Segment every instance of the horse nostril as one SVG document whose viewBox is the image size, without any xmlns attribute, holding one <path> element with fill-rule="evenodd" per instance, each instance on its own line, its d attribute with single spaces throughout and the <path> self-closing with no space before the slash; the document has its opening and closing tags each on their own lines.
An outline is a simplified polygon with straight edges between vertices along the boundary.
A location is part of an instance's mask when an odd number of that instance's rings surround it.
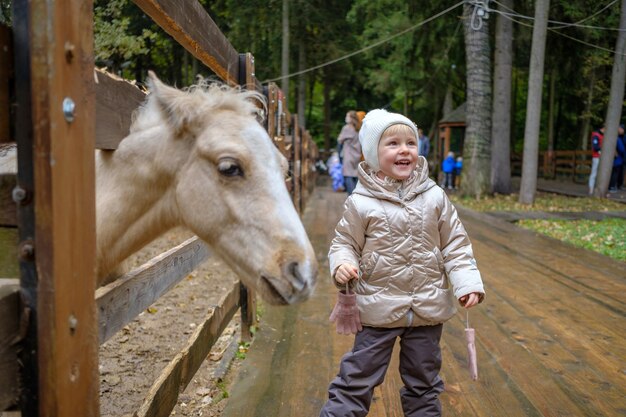
<svg viewBox="0 0 626 417">
<path fill-rule="evenodd" d="M 287 270 L 289 274 L 295 278 L 293 285 L 299 290 L 307 286 L 307 283 L 305 279 L 300 272 L 299 265 L 297 262 L 292 262 L 287 266 Z"/>
</svg>

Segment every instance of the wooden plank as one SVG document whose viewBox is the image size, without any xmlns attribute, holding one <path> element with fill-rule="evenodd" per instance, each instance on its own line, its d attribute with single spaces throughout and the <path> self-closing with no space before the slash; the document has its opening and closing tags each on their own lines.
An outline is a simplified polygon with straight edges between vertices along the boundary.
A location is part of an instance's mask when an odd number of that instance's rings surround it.
<svg viewBox="0 0 626 417">
<path fill-rule="evenodd" d="M 251 91 L 257 91 L 257 87 L 256 83 L 254 58 L 251 53 L 240 54 L 239 81 L 240 86 L 245 89 Z"/>
<path fill-rule="evenodd" d="M 576 331 L 572 331 L 568 319 L 550 320 L 537 320 L 530 309 L 523 303 L 514 307 L 511 304 L 511 294 L 505 294 L 499 288 L 492 291 L 495 308 L 483 311 L 500 330 L 506 331 L 511 342 L 521 346 L 532 355 L 532 359 L 524 360 L 524 363 L 535 362 L 549 373 L 556 386 L 575 404 L 581 415 L 618 415 L 620 408 L 626 407 L 626 401 L 620 388 L 624 378 L 615 372 L 615 367 L 619 362 L 598 349 L 591 341 L 576 337 Z M 549 329 L 544 325 L 551 322 Z"/>
<path fill-rule="evenodd" d="M 191 380 L 209 353 L 211 348 L 220 336 L 238 309 L 240 283 L 236 282 L 228 294 L 224 296 L 202 324 L 196 330 L 184 349 L 171 361 L 152 386 L 147 397 L 135 416 L 140 417 L 168 417 L 175 406 L 180 392 L 182 392 Z"/>
<path fill-rule="evenodd" d="M 13 74 L 13 43 L 11 30 L 6 26 L 0 24 L 0 64 L 0 92 L 0 143 L 10 142 L 15 139 L 11 137 L 10 126 L 11 126 L 10 119 L 11 111 L 10 107 L 11 91 L 11 85 Z"/>
<path fill-rule="evenodd" d="M 544 276 L 549 275 L 551 281 L 557 282 L 562 286 L 583 293 L 597 304 L 608 307 L 612 311 L 611 315 L 618 324 L 619 317 L 626 314 L 624 307 L 626 302 L 623 264 L 596 253 L 568 245 L 551 238 L 515 226 L 483 213 L 470 212 L 460 207 L 459 211 L 474 235 L 484 243 L 504 250 Z M 490 224 L 488 229 L 476 225 Z"/>
<path fill-rule="evenodd" d="M 241 307 L 241 339 L 248 342 L 252 340 L 253 336 L 252 327 L 256 325 L 256 311 L 257 309 L 256 298 L 254 290 L 241 284 L 240 291 L 240 299 L 239 304 Z M 251 53 L 240 54 L 239 81 L 241 87 L 251 91 L 256 90 L 254 63 L 254 59 Z M 262 103 L 258 102 L 256 106 L 263 107 Z"/>
<path fill-rule="evenodd" d="M 490 315 L 492 322 L 512 335 L 514 344 L 519 345 L 532 355 L 532 359 L 516 355 L 527 367 L 542 366 L 554 382 L 550 398 L 534 399 L 545 410 L 559 410 L 556 399 L 563 394 L 559 402 L 567 400 L 578 408 L 576 415 L 616 415 L 626 408 L 626 402 L 620 389 L 622 378 L 615 370 L 620 368 L 624 358 L 618 353 L 625 351 L 623 309 L 625 286 L 623 279 L 623 266 L 604 257 L 602 271 L 594 271 L 594 254 L 572 249 L 571 258 L 562 253 L 567 246 L 545 239 L 550 246 L 548 251 L 541 237 L 534 236 L 535 244 L 529 246 L 525 240 L 527 233 L 508 233 L 507 240 L 515 242 L 515 258 L 494 229 L 481 236 L 485 228 L 464 222 L 474 240 L 477 259 L 487 256 L 489 260 L 489 269 L 485 279 L 490 285 L 492 295 L 490 305 L 497 304 L 497 309 Z M 499 357 L 513 357 L 511 352 L 503 352 Z M 540 252 L 554 252 L 542 257 Z M 493 334 L 493 329 L 484 329 L 488 334 Z M 515 369 L 515 364 L 508 364 L 509 369 Z M 489 338 L 497 345 L 497 338 Z M 511 259 L 515 259 L 515 267 L 511 263 Z M 582 286 L 588 278 L 589 284 Z M 526 253 L 532 247 L 532 254 Z"/>
<path fill-rule="evenodd" d="M 274 83 L 269 83 L 267 90 L 267 104 L 268 108 L 267 119 L 267 124 L 266 128 L 269 136 L 276 142 L 276 125 L 277 103 L 277 94 L 276 90 L 277 88 Z"/>
<path fill-rule="evenodd" d="M 190 273 L 201 263 L 209 257 L 209 251 L 206 245 L 197 237 L 193 237 L 173 248 L 157 256 L 138 268 L 126 274 L 107 286 L 99 288 L 96 292 L 96 301 L 99 314 L 99 326 L 98 333 L 100 343 L 103 343 L 175 285 Z"/>
<path fill-rule="evenodd" d="M 0 283 L 0 317 L 3 317 L 0 321 L 0 413 L 8 408 L 17 404 L 19 395 L 17 346 L 16 341 L 19 334 L 19 317 L 20 311 L 19 288 L 19 284 L 18 280 L 12 280 L 10 285 L 5 282 Z"/>
<path fill-rule="evenodd" d="M 233 86 L 238 84 L 239 76 L 239 55 L 199 2 L 195 0 L 180 2 L 175 2 L 164 0 L 134 0 L 134 3 L 138 6 L 147 14 L 162 28 L 195 57 L 213 71 L 224 81 Z"/>
<path fill-rule="evenodd" d="M 37 346 L 25 347 L 37 351 L 39 379 L 38 391 L 39 414 L 60 417 L 80 416 L 89 417 L 99 415 L 99 388 L 97 322 L 94 294 L 95 290 L 95 171 L 94 167 L 95 101 L 93 86 L 93 1 L 65 0 L 49 1 L 37 0 L 30 2 L 30 21 L 35 22 L 30 29 L 33 137 L 34 195 L 36 223 L 34 249 L 29 251 L 35 258 L 38 277 L 35 305 L 31 305 L 37 320 Z M 63 102 L 71 99 L 75 105 L 72 119 L 64 115 Z"/>
<path fill-rule="evenodd" d="M 293 131 L 292 136 L 293 137 L 292 160 L 293 194 L 293 201 L 299 215 L 302 211 L 302 199 L 301 178 L 302 174 L 301 165 L 301 134 L 297 117 L 293 116 L 292 121 L 293 121 L 292 128 Z"/>
<path fill-rule="evenodd" d="M 18 206 L 19 238 L 24 245 L 31 243 L 35 232 L 35 205 L 33 201 L 34 178 L 33 165 L 34 158 L 31 85 L 32 66 L 31 61 L 31 35 L 30 2 L 12 2 L 14 40 L 16 47 L 14 51 L 15 61 L 15 94 L 16 98 L 15 125 L 21 127 L 14 132 L 17 145 L 21 149 L 17 156 L 19 168 L 18 174 L 18 183 L 25 192 L 26 200 Z M 20 411 L 26 416 L 38 415 L 39 411 L 38 391 L 39 385 L 39 374 L 37 353 L 37 320 L 35 314 L 29 314 L 24 320 L 25 331 L 23 333 L 22 347 L 19 353 L 21 390 L 20 395 Z M 25 308 L 30 309 L 31 313 L 36 310 L 38 280 L 36 263 L 32 253 L 27 252 L 19 261 L 21 294 Z"/>
<path fill-rule="evenodd" d="M 128 135 L 133 113 L 145 100 L 146 94 L 136 86 L 111 74 L 101 71 L 95 71 L 96 117 L 96 148 L 112 150 L 117 148 L 121 140 Z"/>
<path fill-rule="evenodd" d="M 542 324 L 559 327 L 557 334 L 588 335 L 589 339 L 578 342 L 592 344 L 595 351 L 607 358 L 615 359 L 614 351 L 626 351 L 626 341 L 621 336 L 626 330 L 624 323 L 624 312 L 618 312 L 611 299 L 596 301 L 597 296 L 581 287 L 567 287 L 562 285 L 558 276 L 540 267 L 534 267 L 522 258 L 518 265 L 518 269 L 509 273 L 511 281 L 510 285 L 500 290 L 501 297 L 514 301 L 516 292 L 523 291 L 532 298 L 531 309 L 527 315 L 541 321 Z M 481 241 L 481 249 L 487 252 L 497 250 L 493 244 L 487 244 L 485 249 Z M 534 276 L 533 282 L 528 283 L 524 282 L 523 276 Z M 545 310 L 537 310 L 537 305 L 546 304 Z M 598 314 L 602 314 L 603 320 L 598 321 Z M 569 322 L 567 329 L 561 328 Z"/>
</svg>

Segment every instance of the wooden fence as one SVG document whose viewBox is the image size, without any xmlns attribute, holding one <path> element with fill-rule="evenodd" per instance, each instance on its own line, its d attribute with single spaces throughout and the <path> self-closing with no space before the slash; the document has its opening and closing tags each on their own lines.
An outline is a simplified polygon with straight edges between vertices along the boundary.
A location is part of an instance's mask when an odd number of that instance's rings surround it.
<svg viewBox="0 0 626 417">
<path fill-rule="evenodd" d="M 539 170 L 538 175 L 548 179 L 553 179 L 557 178 L 564 179 L 569 179 L 575 182 L 585 182 L 590 174 L 591 170 L 592 151 L 576 150 L 558 150 L 556 151 L 545 151 L 539 152 L 538 166 Z M 512 153 L 511 158 L 511 171 L 513 175 L 521 175 L 522 167 L 522 153 Z"/>
<path fill-rule="evenodd" d="M 17 142 L 18 174 L 0 174 L 0 225 L 17 226 L 20 279 L 0 277 L 0 411 L 19 409 L 23 416 L 99 416 L 98 347 L 210 256 L 208 248 L 195 237 L 171 249 L 105 287 L 95 289 L 95 231 L 94 148 L 113 150 L 128 132 L 131 114 L 144 99 L 144 93 L 129 83 L 93 69 L 93 6 L 91 1 L 68 0 L 54 1 L 33 0 L 13 2 L 13 30 L 0 26 L 0 142 Z M 227 83 L 263 92 L 268 100 L 266 127 L 271 138 L 290 163 L 290 176 L 286 182 L 298 212 L 302 210 L 315 182 L 314 162 L 318 151 L 308 132 L 298 126 L 296 116 L 289 114 L 285 97 L 274 83 L 263 88 L 254 76 L 254 60 L 251 54 L 238 54 L 197 0 L 181 3 L 164 0 L 134 0 L 139 7 L 196 58 Z M 249 329 L 255 318 L 255 296 L 238 282 L 225 296 L 154 383 L 136 416 L 169 416 L 182 389 L 187 385 L 232 317 L 241 308 L 243 338 L 250 338 Z M 76 104 L 73 112 L 64 106 L 69 98 Z M 2 116 L 12 114 L 11 120 Z"/>
</svg>

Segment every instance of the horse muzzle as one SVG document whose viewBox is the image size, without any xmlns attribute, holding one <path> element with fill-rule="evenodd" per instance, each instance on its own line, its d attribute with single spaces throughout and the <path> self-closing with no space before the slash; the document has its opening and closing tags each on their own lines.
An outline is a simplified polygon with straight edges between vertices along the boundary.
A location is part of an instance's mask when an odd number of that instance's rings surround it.
<svg viewBox="0 0 626 417">
<path fill-rule="evenodd" d="M 289 262 L 282 267 L 280 278 L 269 274 L 261 274 L 262 289 L 261 293 L 269 303 L 277 305 L 285 305 L 297 303 L 307 300 L 312 294 L 316 284 L 317 276 L 317 264 Z"/>
</svg>

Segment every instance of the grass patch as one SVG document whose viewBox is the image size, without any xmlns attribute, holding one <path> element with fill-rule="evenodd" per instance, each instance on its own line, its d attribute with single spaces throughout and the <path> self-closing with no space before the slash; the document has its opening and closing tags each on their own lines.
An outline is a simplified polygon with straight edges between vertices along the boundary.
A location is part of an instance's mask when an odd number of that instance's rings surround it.
<svg viewBox="0 0 626 417">
<path fill-rule="evenodd" d="M 600 221 L 582 220 L 520 220 L 517 224 L 521 226 L 574 245 L 582 248 L 589 249 L 623 262 L 626 262 L 626 242 L 623 237 L 626 236 L 626 219 L 611 218 Z"/>
<path fill-rule="evenodd" d="M 595 251 L 619 261 L 626 262 L 626 242 L 623 238 L 626 234 L 626 219 L 609 218 L 601 221 L 583 220 L 519 220 L 517 225 L 583 248 Z M 626 210 L 626 205 L 605 199 L 572 197 L 553 193 L 537 192 L 534 205 L 530 206 L 523 205 L 518 202 L 519 194 L 487 196 L 478 200 L 471 197 L 461 197 L 455 194 L 449 195 L 452 201 L 472 210 L 484 212 L 497 211 L 541 211 L 550 212 L 621 211 Z"/>
<path fill-rule="evenodd" d="M 451 201 L 460 203 L 463 206 L 476 211 L 544 211 L 549 212 L 566 211 L 573 212 L 596 211 L 621 211 L 626 210 L 626 205 L 605 199 L 591 198 L 583 197 L 585 198 L 570 197 L 553 193 L 537 192 L 535 202 L 532 206 L 523 205 L 518 202 L 519 196 L 518 194 L 503 195 L 497 194 L 485 197 L 478 200 L 472 197 L 460 197 L 454 194 L 450 195 Z"/>
</svg>

